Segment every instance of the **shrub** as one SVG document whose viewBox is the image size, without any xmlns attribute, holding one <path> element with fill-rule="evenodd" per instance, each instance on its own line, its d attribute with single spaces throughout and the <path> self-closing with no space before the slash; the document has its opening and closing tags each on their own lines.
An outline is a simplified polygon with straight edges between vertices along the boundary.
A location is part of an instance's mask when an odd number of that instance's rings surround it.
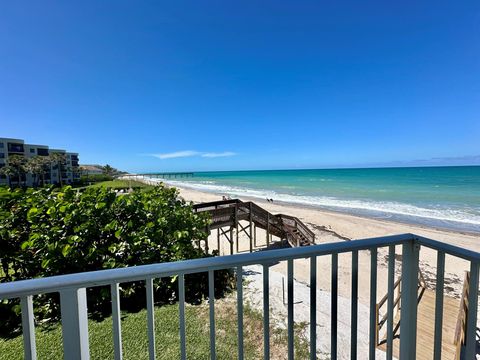
<svg viewBox="0 0 480 360">
<path fill-rule="evenodd" d="M 194 244 L 194 240 L 206 238 L 205 228 L 209 220 L 204 215 L 194 213 L 190 205 L 179 198 L 176 189 L 159 186 L 146 191 L 118 197 L 113 190 L 102 188 L 89 188 L 81 193 L 68 186 L 61 189 L 46 188 L 8 191 L 8 196 L 0 197 L 0 261 L 3 273 L 0 282 L 10 281 L 63 274 L 191 259 L 206 256 Z M 129 308 L 145 303 L 143 282 L 122 284 L 122 306 Z M 40 295 L 36 305 L 37 319 L 57 318 L 59 313 L 58 295 Z M 186 276 L 186 296 L 189 301 L 199 301 L 207 292 L 206 274 Z M 110 296 L 107 288 L 89 288 L 88 292 L 89 310 L 101 313 L 109 310 Z M 172 302 L 176 296 L 177 283 L 171 279 L 163 279 L 155 282 L 157 301 Z M 18 301 L 3 301 L 0 310 L 0 319 L 7 319 L 10 326 L 18 323 Z M 227 289 L 231 281 L 229 272 L 216 272 L 216 282 L 218 293 Z"/>
<path fill-rule="evenodd" d="M 91 183 L 101 182 L 105 181 L 109 181 L 113 180 L 113 176 L 105 174 L 92 174 L 90 175 L 82 175 L 79 180 L 78 183 L 80 184 L 87 185 Z"/>
</svg>

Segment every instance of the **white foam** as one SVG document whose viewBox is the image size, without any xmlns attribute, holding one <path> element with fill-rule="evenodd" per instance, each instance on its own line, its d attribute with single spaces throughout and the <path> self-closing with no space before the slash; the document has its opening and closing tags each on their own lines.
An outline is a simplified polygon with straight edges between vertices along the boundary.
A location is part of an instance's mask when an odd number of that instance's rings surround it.
<svg viewBox="0 0 480 360">
<path fill-rule="evenodd" d="M 454 222 L 473 225 L 480 225 L 480 214 L 461 209 L 441 208 L 431 208 L 421 207 L 406 203 L 382 201 L 372 201 L 351 199 L 349 200 L 325 196 L 315 196 L 295 195 L 283 193 L 278 193 L 272 190 L 258 190 L 247 188 L 217 184 L 211 181 L 201 182 L 186 182 L 170 180 L 164 180 L 164 182 L 173 185 L 203 191 L 225 194 L 236 196 L 244 196 L 263 199 L 268 198 L 272 198 L 277 201 L 335 209 L 345 209 L 363 211 L 380 214 L 388 214 L 443 221 Z"/>
</svg>

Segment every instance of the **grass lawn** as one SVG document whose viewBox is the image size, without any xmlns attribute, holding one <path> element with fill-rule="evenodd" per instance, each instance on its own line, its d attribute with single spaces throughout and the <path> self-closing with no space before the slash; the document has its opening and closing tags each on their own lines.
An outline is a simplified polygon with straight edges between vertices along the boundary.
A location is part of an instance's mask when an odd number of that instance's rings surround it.
<svg viewBox="0 0 480 360">
<path fill-rule="evenodd" d="M 152 188 L 152 186 L 141 182 L 136 181 L 124 180 L 113 180 L 109 181 L 99 182 L 91 185 L 88 187 L 102 187 L 116 189 L 127 189 L 131 187 L 135 189 L 142 188 L 140 189 L 145 189 Z"/>
<path fill-rule="evenodd" d="M 156 343 L 157 359 L 180 359 L 178 305 L 166 305 L 155 308 Z M 216 318 L 216 346 L 218 359 L 237 359 L 237 339 L 236 306 L 234 295 L 216 302 L 215 310 Z M 209 359 L 209 309 L 207 304 L 186 306 L 187 359 Z M 124 358 L 137 360 L 148 359 L 148 343 L 146 319 L 146 310 L 135 313 L 123 313 L 122 320 L 122 334 Z M 263 342 L 262 315 L 245 305 L 244 310 L 244 343 L 245 359 L 263 359 Z M 91 359 L 113 359 L 112 319 L 109 317 L 99 322 L 89 319 L 90 347 Z M 57 324 L 49 327 L 37 326 L 36 333 L 38 359 L 63 359 L 61 327 Z M 22 335 L 9 339 L 0 339 L 0 359 L 23 359 L 23 350 Z M 287 337 L 286 330 L 271 327 L 271 359 L 286 359 L 287 347 Z M 296 359 L 307 359 L 309 355 L 307 340 L 301 335 L 303 326 L 297 326 L 295 339 Z"/>
</svg>

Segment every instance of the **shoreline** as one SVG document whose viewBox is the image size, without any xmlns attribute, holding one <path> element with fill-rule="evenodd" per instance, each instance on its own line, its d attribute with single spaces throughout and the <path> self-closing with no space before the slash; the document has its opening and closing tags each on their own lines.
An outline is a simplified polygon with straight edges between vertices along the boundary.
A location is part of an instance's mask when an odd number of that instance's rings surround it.
<svg viewBox="0 0 480 360">
<path fill-rule="evenodd" d="M 244 196 L 238 198 L 246 200 L 253 200 L 271 213 L 282 213 L 297 217 L 305 223 L 316 235 L 316 244 L 344 241 L 354 241 L 360 239 L 407 233 L 415 234 L 465 248 L 473 251 L 480 252 L 480 235 L 392 221 L 385 219 L 375 219 L 310 207 L 305 207 L 277 202 L 271 203 L 261 199 L 254 199 Z M 445 284 L 449 286 L 449 296 L 458 297 L 462 290 L 464 271 L 469 270 L 468 265 L 464 260 L 448 256 L 445 266 Z M 168 186 L 177 188 L 181 197 L 187 201 L 198 202 L 220 201 L 222 194 L 195 190 L 163 182 Z M 339 294 L 348 297 L 350 293 L 349 277 L 351 276 L 351 254 L 344 254 L 339 257 L 339 272 L 344 279 L 339 279 Z M 427 248 L 422 248 L 420 256 L 420 267 L 430 280 L 433 287 L 436 273 L 436 252 Z M 380 248 L 378 254 L 378 297 L 386 293 L 388 249 Z M 296 261 L 296 277 L 300 280 L 307 280 L 309 275 L 308 261 Z M 360 275 L 360 286 L 364 291 L 359 293 L 359 300 L 368 305 L 369 276 Z M 366 253 L 359 256 L 359 268 L 370 269 L 370 255 Z M 211 233 L 209 239 L 209 248 L 213 250 L 217 249 L 216 231 Z M 322 260 L 318 268 L 320 273 L 329 273 L 331 269 L 328 263 Z M 322 276 L 319 282 L 324 289 L 328 289 L 330 285 L 328 277 Z M 240 239 L 240 251 L 247 250 L 246 244 L 248 241 L 242 233 Z M 281 272 L 286 273 L 286 266 L 279 264 L 273 267 Z M 163 181 L 159 180 L 143 179 L 146 183 L 155 184 Z M 221 250 L 227 255 L 228 244 L 221 244 Z M 259 230 L 258 238 L 263 239 L 263 233 Z M 401 255 L 401 248 L 397 246 L 396 253 Z M 395 266 L 398 271 L 400 262 Z"/>
<path fill-rule="evenodd" d="M 326 211 L 277 203 L 269 203 L 265 201 L 256 201 L 265 209 L 273 213 L 282 213 L 298 217 L 316 234 L 316 244 L 344 241 L 354 241 L 359 239 L 406 233 L 412 233 L 475 251 L 480 251 L 480 236 L 472 234 L 464 234 L 457 232 L 389 221 L 355 216 L 347 214 Z M 445 284 L 451 285 L 450 296 L 458 297 L 462 289 L 464 273 L 468 268 L 467 263 L 460 259 L 450 257 L 446 263 L 445 270 Z M 206 202 L 220 200 L 222 195 L 183 188 L 176 186 L 179 191 L 181 197 L 188 201 L 199 202 Z M 378 255 L 379 260 L 378 279 L 379 295 L 386 293 L 388 249 L 380 248 Z M 433 280 L 436 272 L 436 252 L 426 248 L 422 248 L 420 262 L 422 270 Z M 339 269 L 339 273 L 350 277 L 350 256 L 346 254 L 338 258 L 345 258 Z M 300 270 L 300 278 L 308 280 L 308 261 L 298 261 Z M 345 278 L 343 292 L 340 288 L 340 293 L 349 296 L 350 290 L 349 280 Z M 209 240 L 210 249 L 216 249 L 216 233 L 211 233 Z M 369 270 L 369 254 L 364 254 L 363 259 L 359 265 Z M 363 294 L 359 294 L 360 300 L 368 304 L 368 291 Z M 368 276 L 364 279 L 360 278 L 360 283 L 364 282 L 365 290 L 369 290 L 369 281 Z M 282 272 L 286 272 L 286 266 L 280 264 L 275 267 Z M 331 270 L 326 263 L 322 270 L 327 273 Z M 329 279 L 323 279 L 325 288 L 329 287 Z M 401 254 L 401 248 L 397 247 L 397 254 Z M 240 241 L 247 241 L 241 235 Z M 248 200 L 246 196 L 238 198 Z M 263 237 L 259 233 L 259 238 Z"/>
<path fill-rule="evenodd" d="M 479 236 L 480 241 L 480 232 L 464 230 L 457 230 L 445 227 L 445 228 L 437 226 L 415 223 L 406 221 L 402 221 L 397 219 L 379 218 L 374 217 L 363 214 L 356 214 L 346 211 L 328 209 L 318 206 L 275 200 L 275 203 L 285 207 L 294 208 L 301 210 L 315 210 L 331 214 L 337 214 L 361 218 L 367 220 L 383 221 L 399 225 L 413 226 L 429 230 L 433 230 L 452 233 L 453 234 L 469 235 L 474 236 Z M 266 204 L 271 204 L 263 199 L 246 196 L 241 196 L 240 198 L 265 205 Z M 186 189 L 194 191 L 199 191 L 179 186 L 168 185 L 180 189 Z M 221 196 L 225 194 L 213 192 L 204 192 Z"/>
<path fill-rule="evenodd" d="M 449 232 L 457 234 L 472 235 L 476 235 L 480 236 L 480 230 L 472 229 L 462 229 L 462 227 L 475 226 L 477 226 L 469 223 L 463 223 L 456 221 L 418 216 L 419 220 L 414 220 L 415 216 L 406 214 L 385 212 L 391 216 L 377 216 L 368 213 L 374 210 L 367 210 L 363 211 L 355 208 L 348 208 L 338 207 L 334 209 L 330 207 L 290 201 L 274 199 L 275 203 L 278 204 L 301 209 L 310 209 L 325 212 L 342 214 L 372 220 L 383 221 L 429 229 Z M 159 181 L 169 186 L 185 190 L 203 193 L 213 194 L 218 196 L 227 195 L 237 198 L 247 199 L 251 201 L 266 204 L 270 204 L 263 198 L 246 194 L 239 194 L 231 195 L 226 192 L 202 189 L 198 189 L 193 186 L 189 186 L 188 183 L 180 183 L 173 181 L 162 179 L 151 179 L 154 181 Z M 446 222 L 446 225 L 437 225 L 442 222 Z M 428 224 L 429 220 L 432 224 Z"/>
<path fill-rule="evenodd" d="M 238 196 L 243 200 L 252 200 L 271 213 L 281 213 L 297 217 L 307 225 L 316 235 L 316 244 L 346 241 L 405 233 L 411 233 L 479 252 L 480 248 L 480 235 L 391 221 L 386 219 L 375 219 L 315 208 L 277 202 L 271 203 L 261 199 Z M 447 255 L 445 259 L 444 282 L 444 295 L 460 304 L 465 272 L 469 270 L 470 264 L 465 260 Z M 284 307 L 282 300 L 282 283 L 287 277 L 287 265 L 285 261 L 270 266 L 270 291 L 274 318 L 281 320 L 285 318 Z M 370 271 L 371 257 L 369 251 L 359 251 L 358 256 L 358 307 L 369 309 L 370 299 Z M 338 299 L 351 299 L 352 253 L 338 254 Z M 428 288 L 432 290 L 436 289 L 437 259 L 437 251 L 422 246 L 419 256 L 419 268 L 422 272 Z M 317 256 L 317 291 L 328 299 L 331 293 L 331 255 Z M 378 248 L 377 265 L 376 301 L 377 303 L 388 291 L 388 247 Z M 296 291 L 295 299 L 303 301 L 302 291 L 307 292 L 310 276 L 310 259 L 294 259 L 294 279 Z M 194 190 L 165 183 L 163 184 L 178 189 L 180 197 L 187 201 L 198 202 L 208 202 L 221 200 L 222 194 Z M 218 245 L 216 231 L 212 231 L 208 239 L 209 249 L 218 251 L 219 255 L 230 255 L 228 240 L 222 239 Z M 295 322 L 308 322 L 308 307 L 301 304 L 308 304 L 308 296 L 304 302 L 295 306 Z M 395 280 L 401 276 L 402 246 L 395 246 Z M 239 236 L 239 252 L 249 252 L 249 238 L 242 232 Z M 255 308 L 262 299 L 260 288 L 254 287 L 249 300 Z M 264 249 L 266 245 L 264 230 L 257 229 L 257 246 L 254 251 Z M 350 309 L 347 305 L 339 309 L 339 316 L 347 321 L 350 317 Z M 329 302 L 325 301 L 325 319 L 320 323 L 328 323 L 330 316 Z M 359 328 L 368 328 L 369 323 L 368 317 L 360 317 Z M 320 352 L 328 350 L 328 344 L 317 344 Z M 349 337 L 339 336 L 339 343 L 348 344 Z M 328 325 L 324 330 L 328 338 Z M 384 354 L 378 351 L 379 359 Z M 385 315 L 383 308 L 379 316 Z M 146 180 L 151 183 L 158 182 Z"/>
<path fill-rule="evenodd" d="M 318 206 L 297 203 L 278 200 L 274 200 L 274 203 L 267 202 L 265 199 L 245 195 L 243 196 L 236 196 L 236 198 L 244 199 L 250 201 L 264 205 L 277 205 L 295 209 L 302 211 L 305 210 L 309 210 L 316 211 L 333 215 L 340 215 L 372 221 L 386 222 L 392 224 L 420 228 L 426 230 L 431 230 L 453 234 L 459 234 L 469 236 L 478 236 L 480 242 L 480 232 L 464 230 L 457 230 L 450 228 L 430 225 L 386 218 L 379 218 L 362 214 L 356 214 L 346 211 L 328 209 Z M 164 183 L 165 185 L 179 189 L 181 193 L 192 193 L 207 194 L 219 197 L 226 195 L 225 193 L 210 191 L 204 191 L 188 187 L 170 183 L 167 181 L 159 181 Z M 196 202 L 195 200 L 187 199 L 185 200 Z"/>
</svg>

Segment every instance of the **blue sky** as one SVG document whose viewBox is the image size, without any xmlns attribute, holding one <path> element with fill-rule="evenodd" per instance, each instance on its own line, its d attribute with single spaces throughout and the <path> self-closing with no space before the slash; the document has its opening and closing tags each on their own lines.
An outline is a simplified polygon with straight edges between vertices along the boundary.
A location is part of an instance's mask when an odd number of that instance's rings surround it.
<svg viewBox="0 0 480 360">
<path fill-rule="evenodd" d="M 436 158 L 441 163 L 455 163 L 455 158 L 480 159 L 480 2 L 476 1 L 260 1 L 96 1 L 1 1 L 0 6 L 0 136 L 24 138 L 29 143 L 43 143 L 79 152 L 81 163 L 108 163 L 129 171 L 158 171 L 305 168 L 409 163 Z"/>
</svg>

